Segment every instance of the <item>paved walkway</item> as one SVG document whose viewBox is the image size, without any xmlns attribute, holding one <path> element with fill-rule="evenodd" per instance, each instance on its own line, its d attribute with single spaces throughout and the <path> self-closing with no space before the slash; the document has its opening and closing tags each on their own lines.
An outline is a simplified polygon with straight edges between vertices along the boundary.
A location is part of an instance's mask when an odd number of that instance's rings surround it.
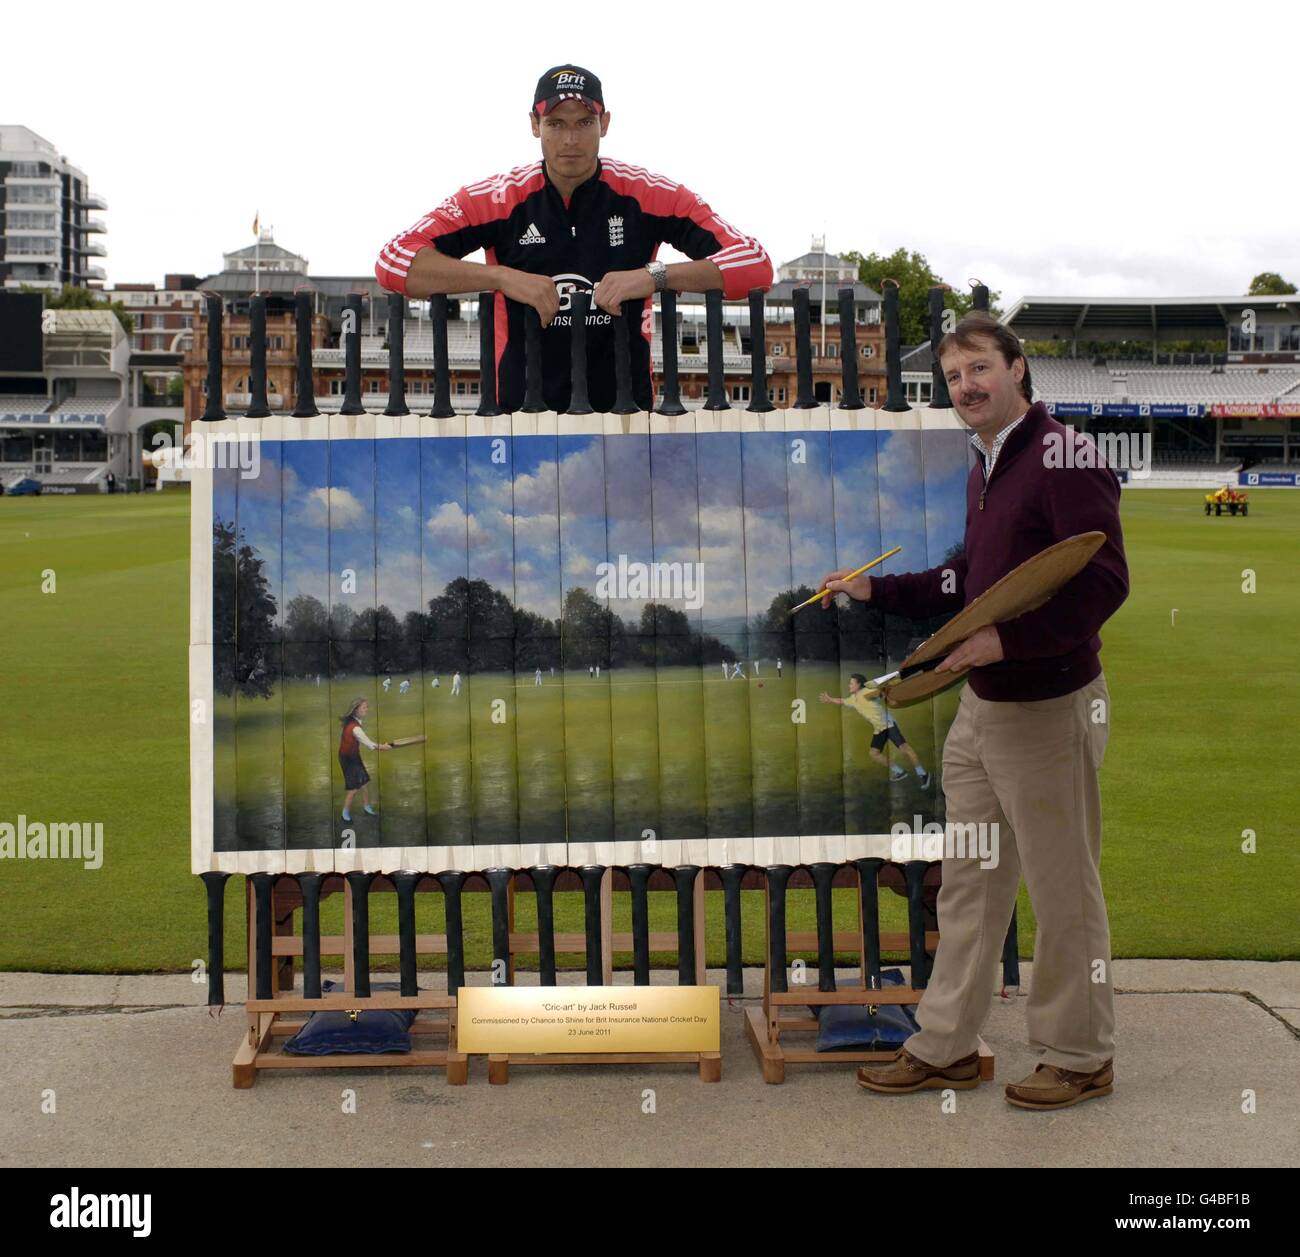
<svg viewBox="0 0 1300 1257">
<path fill-rule="evenodd" d="M 739 1000 L 723 1010 L 723 1081 L 703 1085 L 689 1065 L 515 1069 L 508 1087 L 488 1086 L 484 1062 L 472 1060 L 468 1087 L 447 1087 L 440 1072 L 400 1069 L 266 1072 L 252 1091 L 232 1090 L 230 1065 L 244 1022 L 234 1002 L 216 1020 L 201 1006 L 206 993 L 184 976 L 0 975 L 0 1165 L 351 1165 L 512 1166 L 516 1165 L 1075 1166 L 1294 1166 L 1300 1162 L 1300 962 L 1117 961 L 1117 1075 L 1114 1095 L 1048 1115 L 1026 1113 L 1004 1103 L 1001 1084 L 1028 1074 L 1034 1062 L 1024 1042 L 1024 1002 L 1033 965 L 1023 962 L 1020 994 L 996 999 L 984 1035 L 996 1057 L 996 1082 L 957 1095 L 956 1112 L 943 1113 L 937 1091 L 887 1098 L 858 1090 L 850 1066 L 789 1066 L 784 1086 L 765 1086 L 745 1036 Z M 243 975 L 227 975 L 227 997 L 243 999 Z M 342 1112 L 343 1089 L 356 1091 L 356 1114 Z M 42 1095 L 53 1090 L 57 1112 L 42 1114 Z M 762 974 L 747 970 L 747 989 L 758 995 Z M 1254 1092 L 1254 1113 L 1242 1112 L 1245 1092 Z"/>
</svg>

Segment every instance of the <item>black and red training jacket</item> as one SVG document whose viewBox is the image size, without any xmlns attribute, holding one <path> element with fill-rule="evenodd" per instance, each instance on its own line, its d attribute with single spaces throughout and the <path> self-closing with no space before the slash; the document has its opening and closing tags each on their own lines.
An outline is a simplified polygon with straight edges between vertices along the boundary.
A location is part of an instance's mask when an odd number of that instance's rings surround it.
<svg viewBox="0 0 1300 1257">
<path fill-rule="evenodd" d="M 544 397 L 548 408 L 563 413 L 569 405 L 571 300 L 575 291 L 590 292 L 605 273 L 640 268 L 655 258 L 661 244 L 669 244 L 692 259 L 710 258 L 721 271 L 726 299 L 742 299 L 752 288 L 768 289 L 774 271 L 764 247 L 717 216 L 703 198 L 672 180 L 613 159 L 599 159 L 595 174 L 564 200 L 540 161 L 464 187 L 383 247 L 374 272 L 383 289 L 405 294 L 408 269 L 420 249 L 431 246 L 456 259 L 483 248 L 489 263 L 553 277 L 560 299 L 559 313 L 542 335 Z M 509 413 L 522 406 L 525 380 L 523 307 L 496 294 L 494 308 L 498 406 Z M 612 410 L 615 394 L 613 317 L 593 307 L 587 317 L 589 398 L 596 412 Z M 651 366 L 652 305 L 649 297 L 643 302 L 640 334 L 630 337 L 632 380 L 637 406 L 648 411 L 653 405 Z"/>
</svg>

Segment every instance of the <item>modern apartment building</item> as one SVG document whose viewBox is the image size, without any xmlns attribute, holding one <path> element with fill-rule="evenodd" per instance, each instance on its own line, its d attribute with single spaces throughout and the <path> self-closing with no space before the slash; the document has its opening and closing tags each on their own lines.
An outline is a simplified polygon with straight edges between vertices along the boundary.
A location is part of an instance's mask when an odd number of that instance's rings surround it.
<svg viewBox="0 0 1300 1257">
<path fill-rule="evenodd" d="M 92 211 L 107 209 L 105 200 L 90 193 L 86 175 L 61 155 L 53 144 L 24 126 L 0 125 L 0 284 L 11 290 L 27 285 L 58 290 L 64 283 L 89 288 L 100 287 L 106 273 L 95 261 L 107 252 L 98 238 L 106 231 L 102 221 L 92 216 Z"/>
</svg>

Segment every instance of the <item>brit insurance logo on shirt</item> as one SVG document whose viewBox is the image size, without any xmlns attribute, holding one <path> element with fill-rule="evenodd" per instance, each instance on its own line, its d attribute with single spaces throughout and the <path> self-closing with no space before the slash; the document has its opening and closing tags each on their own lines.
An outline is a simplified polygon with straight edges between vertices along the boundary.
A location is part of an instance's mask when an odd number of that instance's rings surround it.
<svg viewBox="0 0 1300 1257">
<path fill-rule="evenodd" d="M 558 313 L 547 328 L 570 327 L 572 322 L 572 299 L 575 292 L 584 292 L 589 295 L 594 292 L 594 285 L 591 280 L 577 273 L 566 273 L 554 276 L 553 279 L 559 300 Z M 612 315 L 598 309 L 589 309 L 585 322 L 586 326 L 608 325 L 612 320 Z"/>
</svg>

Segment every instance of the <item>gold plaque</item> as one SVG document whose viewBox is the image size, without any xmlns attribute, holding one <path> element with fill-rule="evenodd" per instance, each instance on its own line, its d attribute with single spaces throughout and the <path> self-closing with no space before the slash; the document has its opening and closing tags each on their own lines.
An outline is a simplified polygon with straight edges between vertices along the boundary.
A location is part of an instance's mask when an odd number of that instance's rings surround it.
<svg viewBox="0 0 1300 1257">
<path fill-rule="evenodd" d="M 556 986 L 552 987 L 464 986 L 458 991 L 457 1046 L 461 1053 L 523 1053 L 716 1052 L 720 1050 L 720 994 L 717 986 Z"/>
</svg>

